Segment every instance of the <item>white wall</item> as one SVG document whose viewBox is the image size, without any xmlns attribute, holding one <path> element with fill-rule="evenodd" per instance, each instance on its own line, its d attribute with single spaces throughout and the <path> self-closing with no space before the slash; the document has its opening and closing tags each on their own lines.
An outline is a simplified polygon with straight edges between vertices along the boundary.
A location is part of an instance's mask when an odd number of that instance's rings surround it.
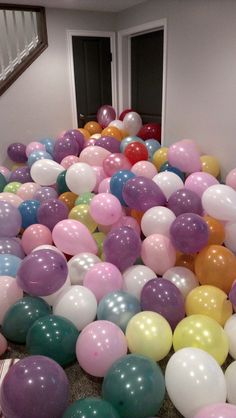
<svg viewBox="0 0 236 418">
<path fill-rule="evenodd" d="M 16 81 L 0 98 L 0 162 L 4 161 L 6 156 L 6 148 L 9 143 L 18 141 L 27 143 L 32 140 L 42 138 L 48 136 L 55 136 L 64 129 L 68 129 L 72 127 L 72 116 L 69 86 L 68 59 L 66 29 L 101 30 L 114 31 L 115 19 L 114 13 L 97 13 L 73 11 L 58 9 L 46 9 L 49 47 L 40 56 Z"/>
<path fill-rule="evenodd" d="M 201 145 L 202 152 L 213 154 L 219 157 L 224 171 L 236 167 L 236 32 L 236 0 L 150 0 L 149 1 L 119 14 L 117 24 L 119 30 L 158 19 L 167 18 L 167 68 L 165 132 L 164 143 L 168 145 L 181 138 L 193 138 Z"/>
</svg>

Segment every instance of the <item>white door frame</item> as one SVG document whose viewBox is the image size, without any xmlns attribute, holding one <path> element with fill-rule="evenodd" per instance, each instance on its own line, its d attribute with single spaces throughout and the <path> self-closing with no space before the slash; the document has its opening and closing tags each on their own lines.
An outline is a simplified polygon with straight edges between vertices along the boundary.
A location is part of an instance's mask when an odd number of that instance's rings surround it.
<svg viewBox="0 0 236 418">
<path fill-rule="evenodd" d="M 70 91 L 71 103 L 72 117 L 73 127 L 78 127 L 77 114 L 76 92 L 75 87 L 74 70 L 73 55 L 72 40 L 72 36 L 102 37 L 110 38 L 111 51 L 112 55 L 111 70 L 112 106 L 117 110 L 117 78 L 116 47 L 116 37 L 115 32 L 100 31 L 78 30 L 67 30 L 68 59 L 69 73 L 69 79 Z"/>
<path fill-rule="evenodd" d="M 119 114 L 126 108 L 131 108 L 131 37 L 158 30 L 163 29 L 164 33 L 163 50 L 163 72 L 162 95 L 162 124 L 161 122 L 162 130 L 162 145 L 164 140 L 165 122 L 166 98 L 166 78 L 167 56 L 167 19 L 160 19 L 122 30 L 118 32 L 118 55 L 119 59 L 118 66 L 118 73 L 119 77 L 118 81 L 119 101 Z"/>
</svg>

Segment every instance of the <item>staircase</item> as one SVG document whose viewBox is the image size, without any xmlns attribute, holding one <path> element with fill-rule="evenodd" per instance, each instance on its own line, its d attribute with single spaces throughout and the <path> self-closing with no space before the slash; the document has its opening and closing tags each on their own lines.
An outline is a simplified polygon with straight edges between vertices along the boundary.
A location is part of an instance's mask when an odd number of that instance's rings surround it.
<svg viewBox="0 0 236 418">
<path fill-rule="evenodd" d="M 24 6 L 13 5 L 0 3 L 0 95 L 2 95 L 9 87 L 25 70 L 48 46 L 45 11 L 44 7 Z"/>
</svg>

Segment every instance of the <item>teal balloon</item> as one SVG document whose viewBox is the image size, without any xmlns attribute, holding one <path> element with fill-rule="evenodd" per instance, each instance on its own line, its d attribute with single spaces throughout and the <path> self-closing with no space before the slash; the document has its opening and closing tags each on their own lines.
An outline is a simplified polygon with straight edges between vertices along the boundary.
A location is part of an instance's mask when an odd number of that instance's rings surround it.
<svg viewBox="0 0 236 418">
<path fill-rule="evenodd" d="M 4 317 L 2 327 L 2 331 L 5 337 L 12 342 L 25 344 L 28 331 L 35 321 L 44 316 L 50 314 L 51 310 L 50 306 L 42 299 L 37 297 L 26 296 L 15 303 L 9 308 Z"/>
<path fill-rule="evenodd" d="M 73 323 L 69 320 L 63 317 L 55 315 L 47 315 L 37 320 L 28 331 L 26 342 L 27 351 L 32 355 L 43 355 L 51 358 L 64 367 L 72 363 L 76 360 L 76 344 L 79 332 Z"/>
<path fill-rule="evenodd" d="M 131 318 L 136 314 L 141 311 L 140 304 L 139 300 L 135 297 L 127 292 L 121 291 L 114 291 L 104 296 L 100 301 L 98 306 L 97 315 L 98 320 L 106 320 L 114 323 L 118 326 L 125 332 L 128 323 Z"/>
<path fill-rule="evenodd" d="M 165 394 L 165 386 L 164 377 L 159 365 L 152 360 L 144 356 L 131 354 L 117 360 L 109 369 L 104 379 L 102 387 L 102 397 L 113 405 L 120 415 L 121 418 L 129 418 L 133 417 L 138 418 L 143 418 L 156 415 L 162 406 Z"/>
<path fill-rule="evenodd" d="M 63 418 L 120 418 L 118 413 L 111 404 L 104 400 L 97 398 L 89 397 L 91 398 L 86 398 L 75 402 L 69 406 L 62 417 Z"/>
<path fill-rule="evenodd" d="M 64 170 L 58 175 L 56 183 L 57 191 L 59 195 L 64 193 L 70 191 L 70 190 L 67 185 L 65 179 L 66 174 L 67 170 Z"/>
<path fill-rule="evenodd" d="M 7 182 L 5 177 L 1 172 L 0 174 L 0 192 L 3 192 L 4 189 L 7 184 Z"/>
</svg>

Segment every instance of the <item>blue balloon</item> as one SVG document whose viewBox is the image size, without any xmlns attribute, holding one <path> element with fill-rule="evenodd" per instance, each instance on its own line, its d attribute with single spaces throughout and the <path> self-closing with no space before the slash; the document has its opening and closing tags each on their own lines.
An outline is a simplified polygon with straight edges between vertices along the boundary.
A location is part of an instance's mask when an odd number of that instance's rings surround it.
<svg viewBox="0 0 236 418">
<path fill-rule="evenodd" d="M 160 172 L 167 171 L 172 172 L 179 176 L 182 180 L 183 181 L 185 181 L 185 176 L 184 172 L 183 172 L 177 168 L 173 166 L 172 166 L 167 162 L 165 162 L 160 168 Z"/>
<path fill-rule="evenodd" d="M 106 320 L 114 323 L 118 326 L 125 332 L 128 323 L 131 318 L 136 314 L 141 311 L 140 303 L 138 299 L 132 295 L 126 292 L 122 291 L 114 291 L 104 296 L 99 303 L 97 313 L 97 318 L 100 320 Z"/>
<path fill-rule="evenodd" d="M 37 200 L 26 200 L 20 204 L 18 208 L 21 214 L 22 218 L 22 228 L 24 228 L 24 229 L 33 224 L 34 224 L 38 223 L 37 218 L 37 213 L 40 206 L 40 202 Z"/>
<path fill-rule="evenodd" d="M 121 141 L 120 148 L 120 152 L 123 153 L 124 153 L 126 147 L 130 144 L 134 142 L 137 142 L 141 143 L 145 145 L 145 141 L 140 138 L 136 136 L 129 136 L 125 138 Z"/>
<path fill-rule="evenodd" d="M 121 170 L 117 172 L 111 177 L 110 184 L 110 191 L 114 196 L 118 198 L 122 206 L 127 206 L 123 198 L 122 191 L 123 193 L 123 188 L 126 182 L 130 179 L 136 177 L 135 174 L 128 170 Z"/>
<path fill-rule="evenodd" d="M 0 254 L 0 276 L 7 276 L 16 277 L 17 272 L 20 266 L 22 260 L 18 257 L 10 254 Z"/>
<path fill-rule="evenodd" d="M 28 160 L 27 162 L 30 167 L 37 161 L 41 159 L 48 159 L 52 160 L 53 159 L 51 155 L 48 152 L 44 151 L 40 151 L 38 150 L 33 152 L 29 155 Z"/>
<path fill-rule="evenodd" d="M 53 153 L 54 148 L 55 144 L 55 140 L 51 138 L 45 138 L 38 141 L 41 143 L 45 146 L 46 150 L 46 152 L 52 155 Z"/>
<path fill-rule="evenodd" d="M 152 160 L 152 158 L 154 154 L 161 146 L 161 144 L 155 139 L 149 139 L 145 141 L 145 145 L 147 148 L 148 152 L 149 160 Z"/>
</svg>

